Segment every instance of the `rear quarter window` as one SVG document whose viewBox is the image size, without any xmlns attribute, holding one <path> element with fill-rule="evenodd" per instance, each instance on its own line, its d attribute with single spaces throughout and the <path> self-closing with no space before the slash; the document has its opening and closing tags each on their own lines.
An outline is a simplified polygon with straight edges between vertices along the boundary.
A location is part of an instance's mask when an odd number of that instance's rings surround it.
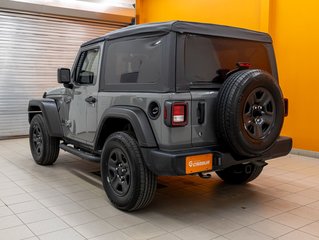
<svg viewBox="0 0 319 240">
<path fill-rule="evenodd" d="M 105 78 L 102 89 L 106 91 L 162 91 L 165 87 L 166 80 L 167 76 L 166 72 L 168 56 L 167 53 L 167 35 L 162 35 L 160 36 L 148 36 L 131 39 L 121 39 L 110 42 L 107 48 L 106 53 Z"/>
</svg>

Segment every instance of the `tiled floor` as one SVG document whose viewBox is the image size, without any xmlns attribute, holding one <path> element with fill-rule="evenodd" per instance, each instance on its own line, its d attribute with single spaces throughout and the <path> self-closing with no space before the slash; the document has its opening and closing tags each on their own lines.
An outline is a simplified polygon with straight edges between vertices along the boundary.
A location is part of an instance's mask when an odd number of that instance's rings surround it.
<svg viewBox="0 0 319 240">
<path fill-rule="evenodd" d="M 244 186 L 235 186 L 225 185 L 214 173 L 211 179 L 202 179 L 196 176 L 180 177 L 160 177 L 158 191 L 152 204 L 146 209 L 132 213 L 125 213 L 115 209 L 106 197 L 98 177 L 90 173 L 99 170 L 98 164 L 84 161 L 62 151 L 55 165 L 48 167 L 42 167 L 35 164 L 31 157 L 28 145 L 28 139 L 0 140 L 0 239 L 8 240 L 19 239 L 55 239 L 64 240 L 81 239 L 108 240 L 132 239 L 176 240 L 180 239 L 191 240 L 212 239 L 221 240 L 230 239 L 257 240 L 261 239 L 302 240 L 319 239 L 319 159 L 310 158 L 293 155 L 270 161 L 260 177 L 251 183 Z"/>
</svg>

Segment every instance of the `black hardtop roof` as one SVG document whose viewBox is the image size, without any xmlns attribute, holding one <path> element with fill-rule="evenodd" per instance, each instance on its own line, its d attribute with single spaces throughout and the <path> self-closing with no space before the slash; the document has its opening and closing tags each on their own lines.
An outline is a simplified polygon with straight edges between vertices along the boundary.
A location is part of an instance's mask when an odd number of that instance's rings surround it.
<svg viewBox="0 0 319 240">
<path fill-rule="evenodd" d="M 81 46 L 85 46 L 102 41 L 143 34 L 156 33 L 167 33 L 171 31 L 181 33 L 189 33 L 214 36 L 234 38 L 241 39 L 264 42 L 270 43 L 273 41 L 269 35 L 270 34 L 250 30 L 241 28 L 219 25 L 215 24 L 203 23 L 180 21 L 171 21 L 167 22 L 160 22 L 143 24 L 133 25 L 116 30 L 106 34 L 106 35 L 100 37 L 87 42 Z"/>
</svg>

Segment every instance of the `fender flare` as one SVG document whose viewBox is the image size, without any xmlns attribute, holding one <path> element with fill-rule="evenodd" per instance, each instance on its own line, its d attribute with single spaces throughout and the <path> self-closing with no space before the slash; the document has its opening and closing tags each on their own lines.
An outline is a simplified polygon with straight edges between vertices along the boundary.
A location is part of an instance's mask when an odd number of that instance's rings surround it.
<svg viewBox="0 0 319 240">
<path fill-rule="evenodd" d="M 157 147 L 157 143 L 153 132 L 148 119 L 144 111 L 138 107 L 126 106 L 116 106 L 108 109 L 104 112 L 101 118 L 99 126 L 97 130 L 96 140 L 94 144 L 94 149 L 98 149 L 97 148 L 98 143 L 101 136 L 103 127 L 107 120 L 113 118 L 118 118 L 127 120 L 132 126 L 138 141 L 140 147 Z"/>
<path fill-rule="evenodd" d="M 28 117 L 29 123 L 31 122 L 32 118 L 35 114 L 41 113 L 43 117 L 48 130 L 49 135 L 53 137 L 63 137 L 63 132 L 59 115 L 56 103 L 54 99 L 50 99 L 48 98 L 46 99 L 37 99 L 31 100 L 29 101 L 28 110 Z M 36 109 L 40 109 L 40 111 L 38 110 L 34 110 Z"/>
</svg>

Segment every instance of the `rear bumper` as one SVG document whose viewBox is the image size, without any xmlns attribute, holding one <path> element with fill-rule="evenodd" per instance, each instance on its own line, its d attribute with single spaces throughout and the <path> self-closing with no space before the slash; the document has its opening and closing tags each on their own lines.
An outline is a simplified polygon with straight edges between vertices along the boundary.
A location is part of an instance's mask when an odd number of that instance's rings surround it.
<svg viewBox="0 0 319 240">
<path fill-rule="evenodd" d="M 161 176 L 165 176 L 186 175 L 186 157 L 190 156 L 206 154 L 212 153 L 213 154 L 211 171 L 216 171 L 224 169 L 228 167 L 242 163 L 247 163 L 254 162 L 256 163 L 283 156 L 287 155 L 290 151 L 292 147 L 292 139 L 289 137 L 279 137 L 270 149 L 261 156 L 251 158 L 247 158 L 243 159 L 236 158 L 231 154 L 227 152 L 222 152 L 215 148 L 211 147 L 192 148 L 181 151 L 162 151 L 158 149 L 150 148 L 142 148 L 142 151 L 144 158 L 146 164 L 151 171 L 157 175 Z"/>
</svg>

